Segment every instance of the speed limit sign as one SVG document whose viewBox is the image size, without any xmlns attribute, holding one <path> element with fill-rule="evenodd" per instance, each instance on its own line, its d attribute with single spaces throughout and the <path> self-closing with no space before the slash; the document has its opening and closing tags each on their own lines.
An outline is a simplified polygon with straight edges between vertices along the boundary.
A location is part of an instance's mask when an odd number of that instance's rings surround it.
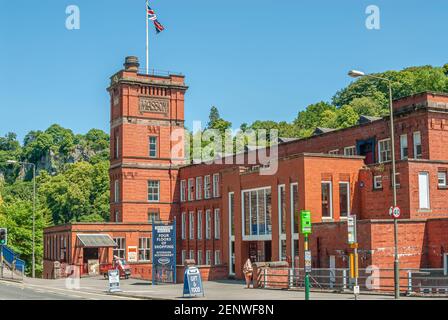
<svg viewBox="0 0 448 320">
<path fill-rule="evenodd" d="M 399 207 L 390 207 L 389 211 L 389 215 L 394 217 L 395 218 L 399 218 L 401 213 L 401 211 Z"/>
</svg>

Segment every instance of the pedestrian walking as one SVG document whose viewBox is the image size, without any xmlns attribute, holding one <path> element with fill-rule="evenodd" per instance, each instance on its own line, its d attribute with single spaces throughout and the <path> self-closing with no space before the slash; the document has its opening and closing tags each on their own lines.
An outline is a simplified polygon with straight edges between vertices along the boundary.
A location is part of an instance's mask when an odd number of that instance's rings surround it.
<svg viewBox="0 0 448 320">
<path fill-rule="evenodd" d="M 250 288 L 250 284 L 252 280 L 253 273 L 253 269 L 252 264 L 250 259 L 249 257 L 244 265 L 243 270 L 243 274 L 244 272 L 247 288 Z"/>
</svg>

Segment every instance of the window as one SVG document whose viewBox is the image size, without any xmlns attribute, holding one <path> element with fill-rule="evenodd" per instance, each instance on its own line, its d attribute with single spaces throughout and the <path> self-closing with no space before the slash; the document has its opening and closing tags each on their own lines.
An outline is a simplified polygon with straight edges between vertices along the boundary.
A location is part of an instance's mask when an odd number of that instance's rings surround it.
<svg viewBox="0 0 448 320">
<path fill-rule="evenodd" d="M 221 263 L 221 257 L 220 250 L 215 250 L 215 259 L 214 264 L 216 265 L 220 265 Z"/>
<path fill-rule="evenodd" d="M 344 155 L 347 156 L 355 156 L 356 154 L 356 148 L 355 146 L 351 146 L 349 147 L 345 147 L 344 150 Z"/>
<path fill-rule="evenodd" d="M 297 183 L 293 183 L 292 185 L 291 183 L 291 196 L 290 194 L 291 200 L 291 206 L 293 221 L 294 222 L 293 227 L 293 233 L 298 235 L 299 231 L 299 208 L 298 203 L 299 205 L 298 198 L 298 185 Z"/>
<path fill-rule="evenodd" d="M 206 259 L 205 264 L 207 265 L 211 265 L 212 263 L 211 258 L 211 254 L 212 254 L 211 250 L 206 250 Z"/>
<path fill-rule="evenodd" d="M 378 175 L 380 176 L 374 176 L 373 183 L 373 188 L 376 189 L 381 189 L 383 188 L 382 183 L 382 176 Z"/>
<path fill-rule="evenodd" d="M 438 186 L 443 188 L 447 187 L 447 172 L 445 171 L 439 171 L 438 174 Z"/>
<path fill-rule="evenodd" d="M 119 203 L 120 199 L 120 195 L 119 180 L 115 180 L 114 183 L 114 201 L 115 203 Z"/>
<path fill-rule="evenodd" d="M 242 211 L 243 221 L 243 239 L 246 239 L 250 237 L 253 239 L 261 239 L 259 238 L 269 239 L 272 233 L 272 228 L 271 217 L 272 213 L 271 196 L 271 187 L 266 188 L 262 188 L 242 191 L 242 205 L 243 213 Z"/>
<path fill-rule="evenodd" d="M 286 240 L 282 240 L 280 241 L 281 251 L 280 249 L 281 255 L 280 260 L 282 261 L 286 261 L 287 259 Z"/>
<path fill-rule="evenodd" d="M 182 259 L 181 264 L 182 265 L 184 265 L 186 258 L 186 250 L 182 250 L 181 259 Z"/>
<path fill-rule="evenodd" d="M 195 258 L 194 250 L 190 250 L 189 253 L 189 258 L 190 260 L 194 260 Z"/>
<path fill-rule="evenodd" d="M 330 182 L 322 182 L 321 184 L 321 188 L 322 196 L 321 194 L 322 214 L 322 218 L 332 218 L 333 214 L 332 201 L 332 192 L 331 187 L 332 183 Z"/>
<path fill-rule="evenodd" d="M 203 264 L 202 255 L 202 250 L 198 250 L 197 253 L 197 265 L 201 265 Z"/>
<path fill-rule="evenodd" d="M 331 155 L 335 155 L 339 154 L 339 149 L 334 149 L 336 150 L 332 150 L 327 153 Z"/>
<path fill-rule="evenodd" d="M 218 208 L 217 207 L 214 211 L 214 238 L 216 239 L 220 239 L 220 209 Z"/>
<path fill-rule="evenodd" d="M 209 175 L 204 177 L 204 197 L 205 199 L 209 199 L 211 196 L 211 188 L 210 181 L 210 177 Z"/>
<path fill-rule="evenodd" d="M 419 208 L 422 209 L 430 209 L 429 185 L 429 173 L 427 172 L 419 172 L 418 180 L 419 192 Z"/>
<path fill-rule="evenodd" d="M 286 202 L 286 198 L 285 185 L 281 185 L 279 186 L 278 187 L 279 214 L 279 222 L 281 234 L 286 234 L 286 209 L 287 211 Z"/>
<path fill-rule="evenodd" d="M 158 210 L 156 209 L 149 209 L 148 212 L 148 223 L 153 223 L 153 221 L 155 222 L 160 221 L 160 214 Z"/>
<path fill-rule="evenodd" d="M 197 200 L 201 200 L 202 198 L 202 177 L 196 177 L 196 198 Z"/>
<path fill-rule="evenodd" d="M 193 201 L 194 199 L 194 180 L 195 179 L 192 178 L 188 179 L 188 199 L 189 201 Z"/>
<path fill-rule="evenodd" d="M 125 249 L 126 247 L 125 242 L 125 238 L 123 237 L 116 237 L 118 238 L 113 238 L 114 241 L 117 245 L 118 246 L 113 249 L 113 256 L 117 256 L 120 258 L 124 259 L 126 258 L 125 253 Z"/>
<path fill-rule="evenodd" d="M 202 239 L 202 212 L 203 211 L 199 210 L 197 212 L 197 239 L 200 240 Z"/>
<path fill-rule="evenodd" d="M 119 222 L 119 210 L 115 210 L 115 213 L 114 222 Z"/>
<path fill-rule="evenodd" d="M 206 239 L 211 239 L 211 211 L 212 210 L 208 209 L 206 211 Z"/>
<path fill-rule="evenodd" d="M 180 192 L 181 202 L 185 202 L 186 200 L 186 182 L 185 180 L 181 180 L 180 188 Z"/>
<path fill-rule="evenodd" d="M 149 157 L 154 158 L 158 157 L 157 156 L 157 137 L 152 136 L 150 137 L 149 138 Z"/>
<path fill-rule="evenodd" d="M 160 181 L 156 180 L 149 180 L 148 183 L 148 201 L 151 202 L 159 202 L 160 200 L 160 196 L 159 191 L 160 193 Z"/>
<path fill-rule="evenodd" d="M 194 222 L 195 224 L 194 217 L 194 212 L 190 212 L 189 215 L 189 239 L 194 239 Z"/>
<path fill-rule="evenodd" d="M 405 134 L 400 136 L 400 153 L 401 159 L 407 159 L 408 157 L 408 142 L 407 135 Z"/>
<path fill-rule="evenodd" d="M 184 211 L 182 214 L 182 218 L 181 231 L 182 239 L 185 240 L 186 238 L 186 214 Z"/>
<path fill-rule="evenodd" d="M 234 218 L 235 220 L 234 213 L 234 194 L 235 193 L 231 192 L 229 194 L 229 209 L 230 227 L 230 235 L 233 236 L 235 235 L 235 223 Z"/>
<path fill-rule="evenodd" d="M 143 238 L 139 238 L 139 261 L 150 261 L 150 255 L 151 243 L 151 239 L 147 237 Z"/>
<path fill-rule="evenodd" d="M 213 177 L 213 197 L 219 197 L 220 193 L 219 186 L 219 174 L 214 174 Z"/>
<path fill-rule="evenodd" d="M 379 161 L 380 163 L 390 161 L 391 159 L 391 144 L 390 139 L 383 139 L 385 140 L 380 140 L 378 143 L 378 149 Z"/>
<path fill-rule="evenodd" d="M 420 159 L 422 158 L 422 154 L 421 137 L 421 133 L 419 132 L 414 132 L 413 134 L 414 152 L 414 158 L 416 159 Z"/>
<path fill-rule="evenodd" d="M 339 193 L 340 213 L 340 217 L 346 217 L 350 215 L 350 183 L 348 182 L 340 182 L 339 185 Z"/>
<path fill-rule="evenodd" d="M 119 139 L 118 132 L 115 132 L 115 159 L 118 159 L 119 157 Z"/>
</svg>

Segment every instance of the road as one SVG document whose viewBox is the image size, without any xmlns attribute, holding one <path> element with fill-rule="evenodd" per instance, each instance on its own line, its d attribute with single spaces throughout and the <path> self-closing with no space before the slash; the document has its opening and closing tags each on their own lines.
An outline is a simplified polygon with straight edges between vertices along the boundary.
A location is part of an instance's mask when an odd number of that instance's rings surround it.
<svg viewBox="0 0 448 320">
<path fill-rule="evenodd" d="M 0 280 L 0 300 L 118 300 L 129 299 L 123 297 L 113 296 L 103 293 L 81 292 L 81 291 L 41 286 L 13 282 Z"/>
</svg>

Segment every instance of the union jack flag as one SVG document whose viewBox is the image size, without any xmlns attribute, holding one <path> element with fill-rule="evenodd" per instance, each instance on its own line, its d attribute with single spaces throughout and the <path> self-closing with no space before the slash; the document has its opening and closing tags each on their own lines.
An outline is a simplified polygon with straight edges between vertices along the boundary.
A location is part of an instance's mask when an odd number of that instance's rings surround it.
<svg viewBox="0 0 448 320">
<path fill-rule="evenodd" d="M 149 6 L 149 2 L 147 5 L 147 14 L 149 19 L 153 21 L 154 21 L 158 18 L 157 17 L 154 10 Z"/>
<path fill-rule="evenodd" d="M 154 23 L 156 30 L 156 32 L 159 33 L 165 30 L 164 26 L 156 19 L 155 21 L 154 19 Z"/>
</svg>

